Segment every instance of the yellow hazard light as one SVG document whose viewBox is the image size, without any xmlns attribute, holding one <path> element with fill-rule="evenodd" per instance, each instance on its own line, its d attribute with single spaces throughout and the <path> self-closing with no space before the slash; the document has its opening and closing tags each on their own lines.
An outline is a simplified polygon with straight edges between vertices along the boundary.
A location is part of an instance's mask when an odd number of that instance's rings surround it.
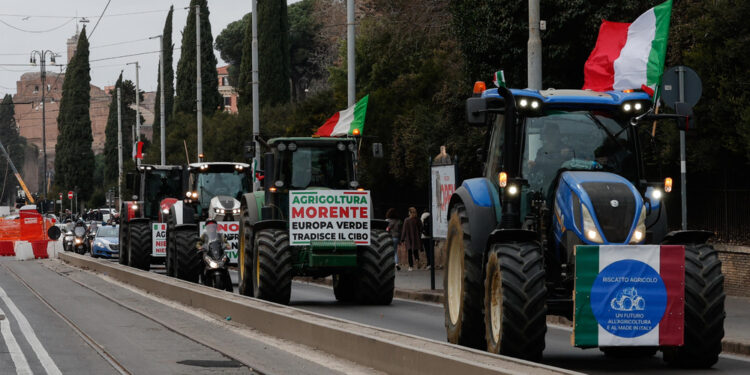
<svg viewBox="0 0 750 375">
<path fill-rule="evenodd" d="M 476 81 L 474 85 L 473 92 L 475 94 L 480 94 L 486 90 L 486 86 L 485 82 L 481 81 Z"/>
<path fill-rule="evenodd" d="M 664 191 L 668 193 L 672 191 L 673 183 L 673 181 L 671 177 L 667 177 L 664 181 Z"/>
<path fill-rule="evenodd" d="M 507 173 L 505 172 L 500 172 L 498 176 L 498 181 L 499 185 L 501 188 L 505 188 L 507 185 Z"/>
<path fill-rule="evenodd" d="M 354 129 L 352 132 L 353 135 L 355 136 L 359 136 L 360 134 L 360 130 L 358 129 Z"/>
</svg>

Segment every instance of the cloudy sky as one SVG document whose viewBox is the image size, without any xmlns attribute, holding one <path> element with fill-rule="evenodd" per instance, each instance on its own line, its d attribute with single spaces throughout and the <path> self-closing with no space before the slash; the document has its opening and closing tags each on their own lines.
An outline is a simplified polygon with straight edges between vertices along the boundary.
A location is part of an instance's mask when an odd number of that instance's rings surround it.
<svg viewBox="0 0 750 375">
<path fill-rule="evenodd" d="M 58 63 L 67 63 L 66 40 L 75 33 L 77 21 L 84 17 L 88 20 L 87 29 L 90 35 L 90 52 L 92 84 L 102 87 L 114 84 L 120 71 L 124 69 L 124 77 L 135 81 L 135 67 L 126 63 L 137 61 L 141 64 L 140 86 L 143 91 L 154 91 L 157 85 L 158 51 L 158 40 L 148 40 L 149 37 L 161 34 L 165 18 L 170 5 L 174 5 L 175 9 L 173 20 L 173 41 L 177 49 L 181 45 L 182 31 L 185 25 L 189 0 L 111 0 L 101 20 L 99 16 L 109 0 L 0 0 L 0 95 L 16 93 L 16 80 L 25 72 L 38 71 L 40 67 L 28 65 L 31 50 L 51 50 L 61 54 Z M 214 38 L 230 23 L 250 12 L 251 0 L 209 0 L 210 19 Z M 48 71 L 59 71 L 61 67 L 48 65 Z M 179 57 L 179 50 L 175 50 L 174 57 L 175 68 Z M 216 51 L 220 66 L 225 64 Z M 141 55 L 118 58 L 113 57 L 133 54 Z M 300 0 L 292 0 L 287 3 L 293 3 Z"/>
</svg>

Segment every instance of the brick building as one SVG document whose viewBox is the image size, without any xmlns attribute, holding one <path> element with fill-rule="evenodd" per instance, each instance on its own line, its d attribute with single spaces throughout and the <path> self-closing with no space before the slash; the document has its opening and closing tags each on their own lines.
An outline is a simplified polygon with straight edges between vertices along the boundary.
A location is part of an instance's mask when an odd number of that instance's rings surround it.
<svg viewBox="0 0 750 375">
<path fill-rule="evenodd" d="M 234 87 L 230 85 L 229 80 L 228 66 L 224 66 L 222 67 L 218 67 L 217 70 L 219 82 L 218 88 L 219 92 L 222 96 L 224 101 L 224 111 L 231 113 L 238 113 L 238 94 Z"/>
</svg>

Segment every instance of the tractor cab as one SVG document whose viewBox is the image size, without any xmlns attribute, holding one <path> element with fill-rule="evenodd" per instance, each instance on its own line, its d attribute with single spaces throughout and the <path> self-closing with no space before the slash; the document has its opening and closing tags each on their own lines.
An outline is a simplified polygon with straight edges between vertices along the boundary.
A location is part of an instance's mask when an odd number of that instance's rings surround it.
<svg viewBox="0 0 750 375">
<path fill-rule="evenodd" d="M 267 142 L 272 152 L 266 153 L 266 185 L 265 190 L 271 194 L 266 194 L 266 200 L 272 205 L 282 209 L 276 211 L 274 219 L 284 219 L 288 210 L 288 192 L 294 190 L 344 190 L 355 189 L 359 187 L 355 169 L 357 146 L 356 140 L 349 138 L 275 138 Z"/>
<path fill-rule="evenodd" d="M 134 197 L 133 202 L 127 202 L 126 207 L 129 218 L 137 217 L 146 218 L 153 220 L 159 219 L 160 207 L 159 205 L 162 200 L 169 198 L 177 198 L 181 196 L 183 183 L 182 167 L 170 165 L 166 166 L 156 165 L 140 165 L 137 169 L 136 173 L 128 173 L 126 180 L 127 188 L 133 192 Z"/>
<path fill-rule="evenodd" d="M 201 220 L 211 218 L 218 221 L 231 220 L 239 216 L 239 198 L 244 194 L 252 191 L 252 182 L 250 165 L 243 163 L 221 162 L 201 162 L 190 164 L 187 169 L 188 175 L 185 196 L 185 202 L 193 206 L 196 213 Z"/>
</svg>

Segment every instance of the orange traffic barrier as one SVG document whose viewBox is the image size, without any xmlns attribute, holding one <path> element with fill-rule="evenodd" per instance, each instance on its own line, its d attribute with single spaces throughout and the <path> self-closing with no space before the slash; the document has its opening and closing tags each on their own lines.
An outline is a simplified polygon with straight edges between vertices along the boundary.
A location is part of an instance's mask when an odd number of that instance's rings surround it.
<svg viewBox="0 0 750 375">
<path fill-rule="evenodd" d="M 47 245 L 49 241 L 45 240 L 40 240 L 42 241 L 33 241 L 31 242 L 32 246 L 32 249 L 34 256 L 35 259 L 44 259 L 48 258 Z"/>
<path fill-rule="evenodd" d="M 14 247 L 14 241 L 0 241 L 0 256 L 15 256 Z"/>
</svg>

